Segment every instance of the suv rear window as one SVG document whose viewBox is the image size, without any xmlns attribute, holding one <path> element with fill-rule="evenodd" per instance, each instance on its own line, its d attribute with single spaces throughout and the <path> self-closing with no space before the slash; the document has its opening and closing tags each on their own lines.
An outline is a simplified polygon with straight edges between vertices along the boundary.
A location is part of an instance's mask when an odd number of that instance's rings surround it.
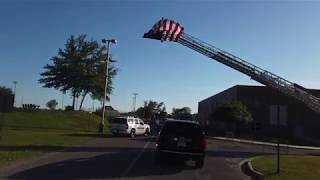
<svg viewBox="0 0 320 180">
<path fill-rule="evenodd" d="M 175 136 L 194 137 L 198 137 L 203 135 L 201 130 L 200 125 L 191 123 L 177 122 L 169 122 L 167 121 L 164 126 L 161 132 L 161 135 L 171 136 Z"/>
<path fill-rule="evenodd" d="M 124 124 L 126 124 L 127 123 L 127 119 L 125 118 L 115 118 L 113 121 L 113 123 Z"/>
</svg>

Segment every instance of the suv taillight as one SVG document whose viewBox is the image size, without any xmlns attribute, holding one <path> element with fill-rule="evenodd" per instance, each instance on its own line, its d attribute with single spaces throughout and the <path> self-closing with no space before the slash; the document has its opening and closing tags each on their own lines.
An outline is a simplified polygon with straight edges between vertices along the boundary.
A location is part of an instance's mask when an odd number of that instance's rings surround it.
<svg viewBox="0 0 320 180">
<path fill-rule="evenodd" d="M 156 147 L 158 147 L 160 142 L 160 136 L 158 135 L 156 139 Z"/>
<path fill-rule="evenodd" d="M 128 129 L 129 127 L 127 123 L 125 125 L 125 129 Z"/>
<path fill-rule="evenodd" d="M 207 147 L 207 143 L 205 137 L 203 137 L 201 143 L 201 147 L 204 149 L 208 148 Z"/>
</svg>

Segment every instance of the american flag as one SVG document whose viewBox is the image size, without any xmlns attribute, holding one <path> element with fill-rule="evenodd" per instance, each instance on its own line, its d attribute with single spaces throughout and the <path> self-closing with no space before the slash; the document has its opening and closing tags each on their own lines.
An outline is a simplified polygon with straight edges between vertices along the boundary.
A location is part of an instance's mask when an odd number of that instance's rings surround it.
<svg viewBox="0 0 320 180">
<path fill-rule="evenodd" d="M 158 40 L 165 41 L 177 41 L 180 37 L 183 32 L 184 29 L 180 24 L 168 19 L 162 19 L 156 23 L 151 30 L 147 33 L 150 38 L 156 39 L 161 38 Z"/>
</svg>

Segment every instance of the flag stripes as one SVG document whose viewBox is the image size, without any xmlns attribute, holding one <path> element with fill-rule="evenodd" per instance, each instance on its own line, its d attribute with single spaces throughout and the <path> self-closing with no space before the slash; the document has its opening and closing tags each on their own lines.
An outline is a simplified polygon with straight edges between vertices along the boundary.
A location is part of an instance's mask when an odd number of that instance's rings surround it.
<svg viewBox="0 0 320 180">
<path fill-rule="evenodd" d="M 152 30 L 154 34 L 161 34 L 161 40 L 164 41 L 177 41 L 180 37 L 183 32 L 184 28 L 178 23 L 175 22 L 171 20 L 166 19 L 162 19 L 156 23 L 153 27 Z"/>
</svg>

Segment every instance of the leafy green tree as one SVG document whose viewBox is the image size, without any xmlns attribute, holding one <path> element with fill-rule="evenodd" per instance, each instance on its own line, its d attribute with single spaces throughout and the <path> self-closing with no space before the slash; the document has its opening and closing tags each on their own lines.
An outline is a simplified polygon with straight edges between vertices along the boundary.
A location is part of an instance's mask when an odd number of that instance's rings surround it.
<svg viewBox="0 0 320 180">
<path fill-rule="evenodd" d="M 150 100 L 144 102 L 144 106 L 138 108 L 136 112 L 136 113 L 139 117 L 147 119 L 158 118 L 165 117 L 167 115 L 165 106 L 163 102 L 158 102 Z"/>
<path fill-rule="evenodd" d="M 58 102 L 54 99 L 51 100 L 46 103 L 46 106 L 51 110 L 55 110 L 58 104 Z"/>
<path fill-rule="evenodd" d="M 48 64 L 44 67 L 45 71 L 39 75 L 43 77 L 38 81 L 46 88 L 54 88 L 63 92 L 70 92 L 73 99 L 72 107 L 75 109 L 75 99 L 81 96 L 81 101 L 79 109 L 81 109 L 85 97 L 89 94 L 93 97 L 100 100 L 103 96 L 106 72 L 106 65 L 105 61 L 107 57 L 105 46 L 93 40 L 87 40 L 85 35 L 81 35 L 77 37 L 71 36 L 67 41 L 64 50 L 60 48 L 57 55 L 51 58 L 53 64 Z M 112 78 L 116 75 L 118 70 L 112 64 L 116 61 L 111 61 L 109 65 L 109 80 L 107 94 L 110 95 L 112 91 Z M 109 96 L 106 97 L 108 100 Z"/>
<path fill-rule="evenodd" d="M 215 110 L 212 115 L 213 119 L 216 121 L 224 122 L 225 123 L 233 126 L 234 128 L 234 132 L 238 137 L 240 134 L 240 130 L 239 128 L 240 126 L 249 124 L 253 119 L 251 113 L 248 111 L 246 106 L 239 101 L 233 101 L 229 103 L 227 103 L 225 104 Z"/>
<path fill-rule="evenodd" d="M 91 94 L 91 98 L 102 101 L 103 100 L 104 92 L 105 85 L 106 63 L 100 61 L 100 64 L 97 66 L 95 74 L 91 80 L 90 85 L 89 83 L 88 89 Z M 109 101 L 110 99 L 110 94 L 112 94 L 113 90 L 113 80 L 116 75 L 117 75 L 118 71 L 118 70 L 113 64 L 117 61 L 110 59 L 110 63 L 108 69 L 108 80 L 107 91 L 106 100 Z"/>
<path fill-rule="evenodd" d="M 0 86 L 0 94 L 3 95 L 13 95 L 12 89 L 10 88 L 8 88 L 4 86 Z"/>
<path fill-rule="evenodd" d="M 173 108 L 172 111 L 172 118 L 176 119 L 185 120 L 192 120 L 191 108 L 189 107 L 183 107 L 181 108 Z"/>
</svg>

